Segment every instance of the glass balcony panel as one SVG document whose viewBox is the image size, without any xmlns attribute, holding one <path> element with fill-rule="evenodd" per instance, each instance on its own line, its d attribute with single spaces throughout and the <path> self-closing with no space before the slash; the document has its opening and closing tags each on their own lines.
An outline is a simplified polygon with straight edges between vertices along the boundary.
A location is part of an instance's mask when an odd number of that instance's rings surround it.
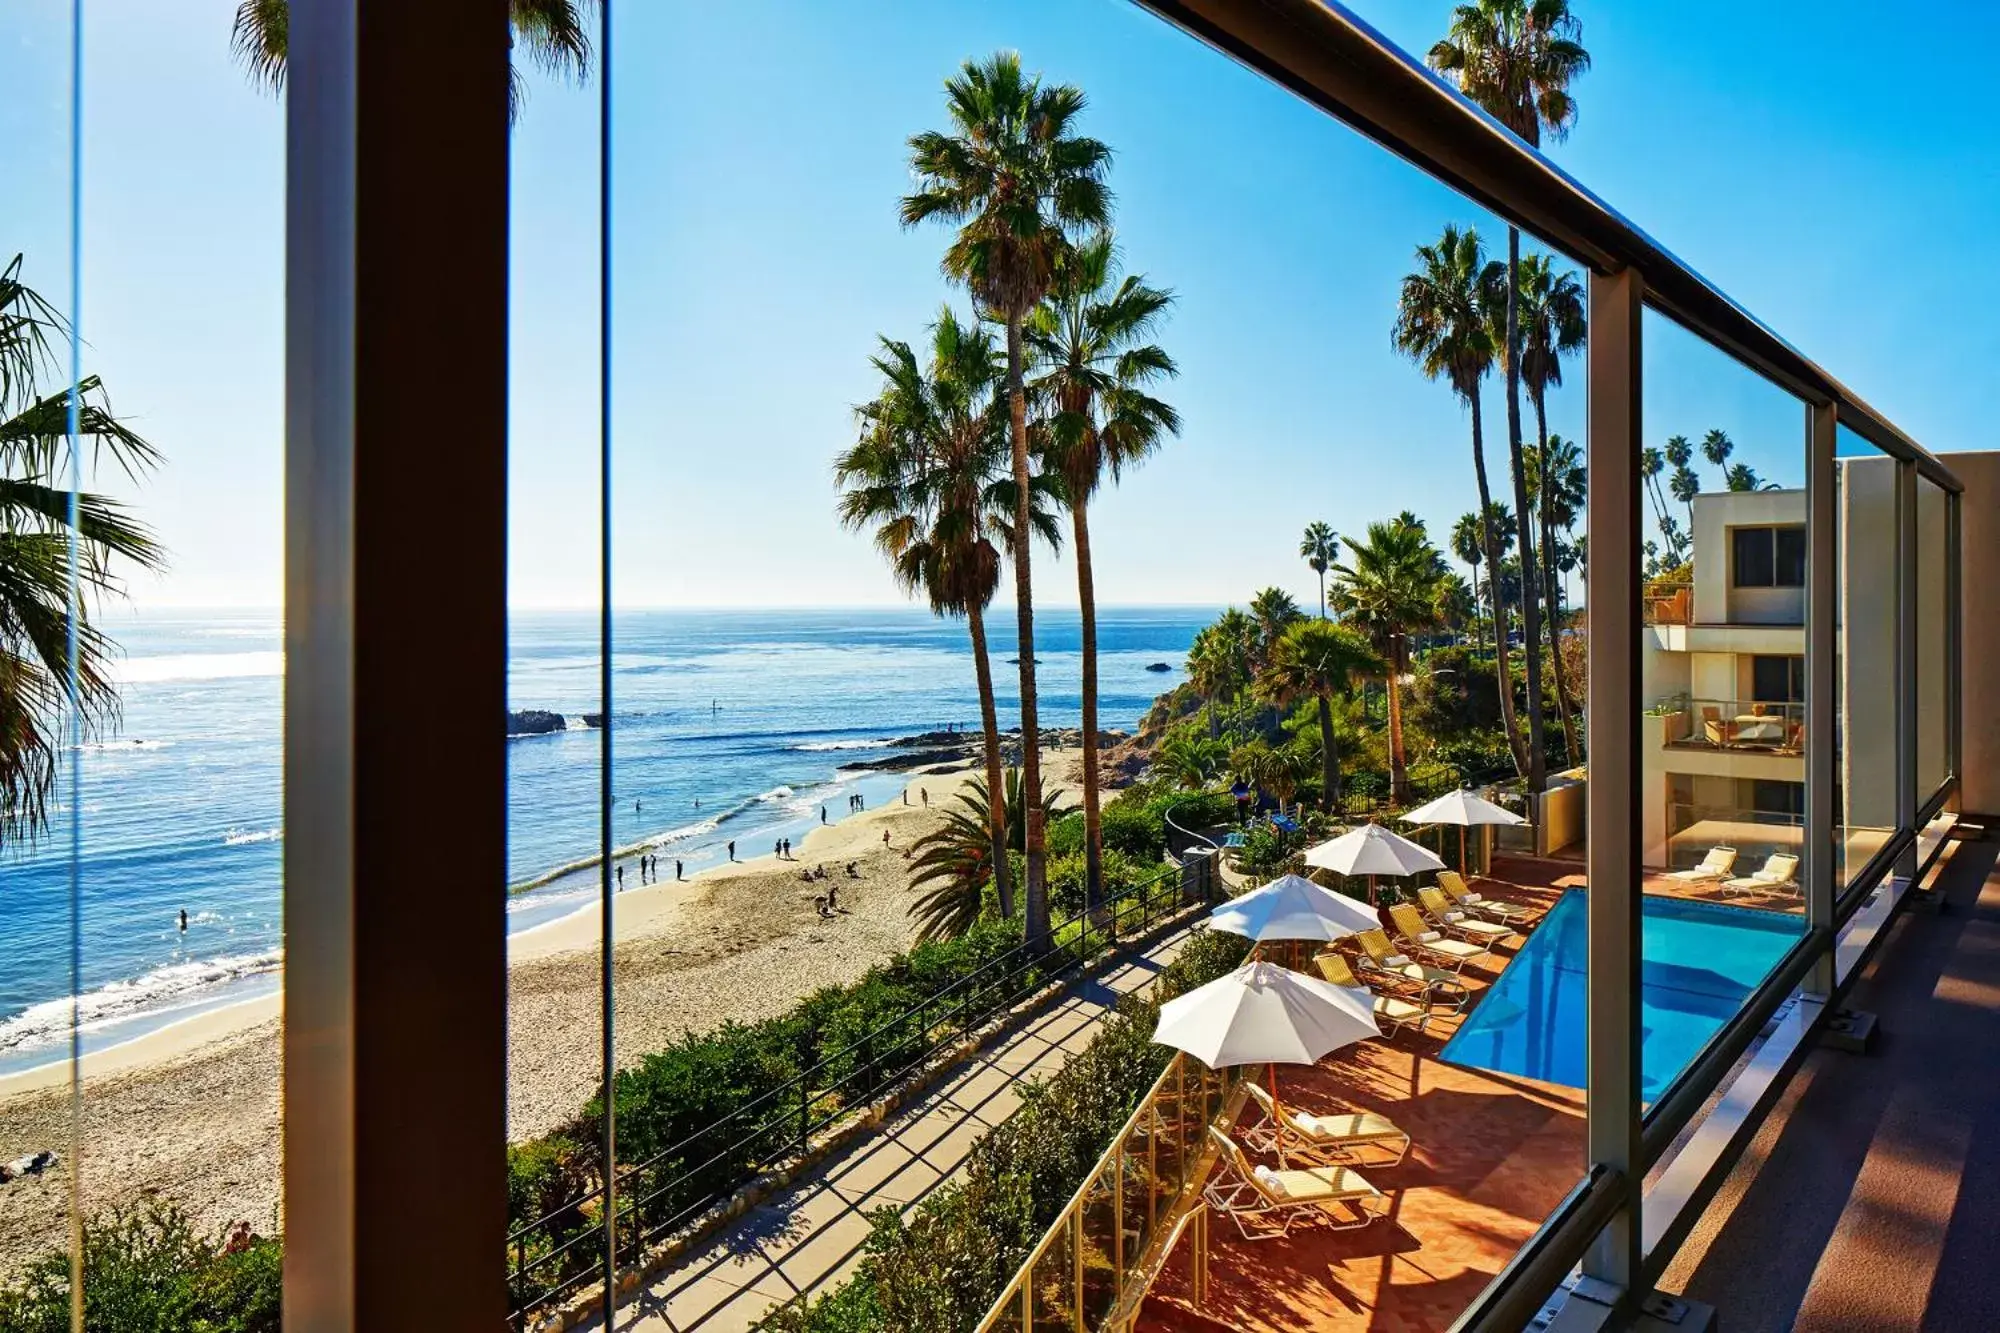
<svg viewBox="0 0 2000 1333">
<path fill-rule="evenodd" d="M 1899 528 L 1895 461 L 1844 426 L 1837 431 L 1836 468 L 1839 564 L 1836 702 L 1838 707 L 1836 777 L 1839 790 L 1836 856 L 1840 885 L 1848 885 L 1892 835 L 1897 823 L 1898 574 Z"/>
<path fill-rule="evenodd" d="M 1942 488 L 1919 476 L 1917 484 L 1917 603 L 1916 608 L 1917 798 L 1920 805 L 1931 798 L 1949 774 L 1947 739 L 1949 708 L 1947 669 L 1949 611 L 1948 606 L 1948 497 Z"/>
</svg>

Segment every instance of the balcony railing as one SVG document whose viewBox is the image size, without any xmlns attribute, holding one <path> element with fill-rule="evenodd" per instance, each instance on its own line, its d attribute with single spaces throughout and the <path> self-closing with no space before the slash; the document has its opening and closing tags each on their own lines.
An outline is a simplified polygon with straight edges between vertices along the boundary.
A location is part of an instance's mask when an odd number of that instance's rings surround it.
<svg viewBox="0 0 2000 1333">
<path fill-rule="evenodd" d="M 1688 625 L 1692 623 L 1692 581 L 1679 579 L 1654 579 L 1646 581 L 1642 597 L 1646 625 Z"/>
<path fill-rule="evenodd" d="M 1097 1332 L 1128 1322 L 1144 1285 L 1158 1272 L 1192 1191 L 1203 1181 L 1212 1163 L 1205 1128 L 1236 1108 L 1245 1070 L 1214 1070 L 1178 1052 L 980 1324 L 979 1333 Z"/>
<path fill-rule="evenodd" d="M 1803 752 L 1805 704 L 1731 699 L 1685 698 L 1662 703 L 1669 720 L 1666 737 L 1669 744 L 1733 750 L 1745 750 L 1795 754 Z"/>
</svg>

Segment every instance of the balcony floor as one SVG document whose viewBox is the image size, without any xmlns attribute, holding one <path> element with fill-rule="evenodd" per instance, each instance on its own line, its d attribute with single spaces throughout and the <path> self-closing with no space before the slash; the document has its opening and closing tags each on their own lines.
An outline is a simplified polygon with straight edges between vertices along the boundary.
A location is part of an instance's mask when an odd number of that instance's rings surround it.
<svg viewBox="0 0 2000 1333">
<path fill-rule="evenodd" d="M 1904 913 L 1847 1002 L 1879 1019 L 1876 1049 L 1864 1057 L 1823 1048 L 1811 1053 L 1661 1284 L 1716 1306 L 1731 1333 L 1794 1330 L 1808 1333 L 1978 1330 L 2000 1326 L 2000 1228 L 1994 1227 L 1993 1204 L 2000 1196 L 2000 1104 L 1992 1097 L 2000 1054 L 2000 847 L 1968 842 L 1956 847 L 1940 878 L 1947 909 L 1941 914 Z"/>
</svg>

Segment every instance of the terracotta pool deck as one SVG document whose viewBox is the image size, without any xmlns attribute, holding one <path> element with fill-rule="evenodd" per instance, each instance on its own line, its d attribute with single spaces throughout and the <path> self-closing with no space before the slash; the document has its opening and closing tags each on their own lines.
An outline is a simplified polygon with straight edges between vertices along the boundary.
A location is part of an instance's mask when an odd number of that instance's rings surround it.
<svg viewBox="0 0 2000 1333">
<path fill-rule="evenodd" d="M 1414 1149 L 1400 1166 L 1363 1172 L 1391 1198 L 1388 1218 L 1351 1232 L 1299 1224 L 1287 1238 L 1245 1241 L 1227 1219 L 1211 1218 L 1208 1297 L 1197 1310 L 1188 1300 L 1188 1241 L 1170 1257 L 1135 1326 L 1143 1333 L 1444 1333 L 1581 1177 L 1584 1155 L 1584 1094 L 1578 1090 L 1447 1064 L 1436 1057 L 1463 1019 L 1440 1012 L 1425 1034 L 1372 1042 L 1338 1053 L 1311 1070 L 1280 1070 L 1284 1101 L 1308 1112 L 1370 1111 L 1386 1115 L 1412 1136 Z M 1568 889 L 1586 887 L 1581 861 L 1498 856 L 1492 868 L 1500 878 L 1474 880 L 1480 891 L 1545 912 Z M 1791 913 L 1803 910 L 1795 894 L 1730 894 L 1648 873 L 1644 892 Z M 1469 967 L 1465 975 L 1474 992 L 1468 1013 L 1522 941 L 1516 936 L 1490 968 Z"/>
<path fill-rule="evenodd" d="M 1581 1175 L 1584 1145 L 1582 1092 L 1446 1064 L 1435 1057 L 1462 1019 L 1441 1014 L 1425 1034 L 1366 1043 L 1330 1057 L 1312 1070 L 1281 1070 L 1283 1100 L 1308 1112 L 1372 1111 L 1388 1116 L 1413 1137 L 1413 1150 L 1400 1166 L 1364 1172 L 1392 1199 L 1388 1217 L 1361 1230 L 1337 1232 L 1301 1224 L 1287 1238 L 1247 1241 L 1223 1218 L 1211 1219 L 1208 1298 L 1197 1311 L 1187 1301 L 1188 1242 L 1170 1258 L 1135 1327 L 1148 1333 L 1306 1333 L 1378 1330 L 1384 1333 L 1441 1333 L 1511 1257 Z M 1503 886 L 1482 880 L 1480 889 L 1541 910 L 1554 903 L 1558 890 L 1544 886 Z M 1467 968 L 1475 1003 L 1499 971 Z"/>
</svg>

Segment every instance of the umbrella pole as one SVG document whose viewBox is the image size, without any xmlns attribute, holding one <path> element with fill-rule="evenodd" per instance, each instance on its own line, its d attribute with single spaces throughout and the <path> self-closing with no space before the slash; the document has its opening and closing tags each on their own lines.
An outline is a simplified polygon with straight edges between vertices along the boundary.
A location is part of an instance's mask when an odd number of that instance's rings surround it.
<svg viewBox="0 0 2000 1333">
<path fill-rule="evenodd" d="M 1460 846 L 1461 856 L 1460 874 L 1463 879 L 1466 874 L 1467 859 L 1466 850 L 1466 827 L 1461 825 Z"/>
<path fill-rule="evenodd" d="M 1266 1065 L 1269 1080 L 1272 1105 L 1274 1140 L 1279 1169 L 1286 1169 L 1284 1145 L 1285 1124 L 1283 1118 L 1279 1087 L 1275 1072 L 1275 1061 Z"/>
</svg>

